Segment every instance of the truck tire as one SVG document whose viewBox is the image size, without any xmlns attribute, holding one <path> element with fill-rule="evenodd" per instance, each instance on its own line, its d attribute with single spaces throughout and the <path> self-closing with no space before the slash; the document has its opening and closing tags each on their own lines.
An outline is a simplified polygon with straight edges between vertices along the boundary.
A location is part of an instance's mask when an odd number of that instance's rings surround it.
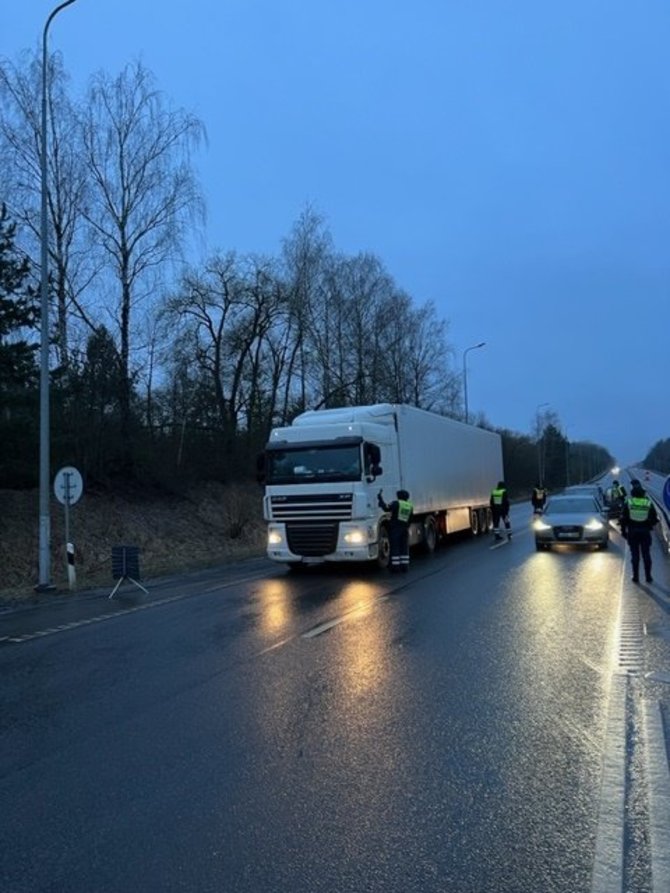
<svg viewBox="0 0 670 893">
<path fill-rule="evenodd" d="M 423 523 L 423 532 L 422 549 L 426 554 L 430 554 L 434 553 L 437 546 L 438 536 L 438 532 L 436 520 L 433 516 L 428 516 Z"/>
<path fill-rule="evenodd" d="M 480 535 L 485 535 L 490 529 L 492 521 L 490 517 L 490 510 L 485 508 L 485 509 L 478 509 L 480 530 Z"/>
<path fill-rule="evenodd" d="M 388 569 L 390 562 L 390 542 L 388 529 L 387 525 L 382 524 L 379 531 L 378 549 L 377 564 L 380 569 Z"/>
<path fill-rule="evenodd" d="M 470 509 L 470 527 L 472 535 L 475 536 L 479 535 L 480 531 L 480 517 L 476 509 Z"/>
</svg>

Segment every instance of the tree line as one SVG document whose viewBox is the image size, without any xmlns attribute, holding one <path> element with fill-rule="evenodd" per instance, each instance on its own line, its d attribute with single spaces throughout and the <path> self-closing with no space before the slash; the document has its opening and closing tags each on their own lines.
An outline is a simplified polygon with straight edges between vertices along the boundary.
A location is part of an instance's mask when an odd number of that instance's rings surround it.
<svg viewBox="0 0 670 893">
<path fill-rule="evenodd" d="M 198 480 L 234 480 L 253 476 L 254 460 L 273 426 L 287 424 L 302 410 L 383 402 L 406 403 L 462 419 L 462 378 L 454 369 L 455 351 L 448 338 L 448 325 L 430 301 L 420 304 L 396 283 L 380 259 L 367 251 L 350 256 L 337 250 L 324 219 L 311 207 L 304 208 L 273 257 L 219 250 L 195 264 L 184 260 L 204 219 L 205 204 L 193 167 L 193 155 L 204 140 L 204 126 L 193 114 L 172 107 L 141 63 L 128 64 L 115 78 L 103 71 L 93 76 L 82 98 L 73 96 L 59 55 L 48 61 L 47 203 L 49 223 L 50 378 L 52 465 L 75 464 L 92 484 L 103 487 L 125 482 L 171 487 Z M 40 126 L 41 59 L 27 52 L 16 62 L 0 63 L 0 487 L 33 487 L 38 482 L 39 370 Z M 502 429 L 507 480 L 512 490 L 529 489 L 541 476 L 550 488 L 589 478 L 612 464 L 607 450 L 595 444 L 568 444 L 554 415 L 548 415 L 531 437 Z M 482 416 L 477 423 L 492 428 Z"/>
</svg>

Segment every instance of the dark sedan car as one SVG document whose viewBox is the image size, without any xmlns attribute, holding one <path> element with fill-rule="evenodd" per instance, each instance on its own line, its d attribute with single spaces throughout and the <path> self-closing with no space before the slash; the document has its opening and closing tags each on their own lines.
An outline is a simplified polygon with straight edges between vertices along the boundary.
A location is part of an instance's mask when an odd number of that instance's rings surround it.
<svg viewBox="0 0 670 893">
<path fill-rule="evenodd" d="M 553 546 L 561 544 L 578 545 L 593 545 L 600 549 L 606 549 L 609 544 L 609 523 L 606 513 L 593 496 L 567 493 L 550 497 L 542 514 L 534 520 L 533 526 L 537 551 L 549 549 Z"/>
</svg>

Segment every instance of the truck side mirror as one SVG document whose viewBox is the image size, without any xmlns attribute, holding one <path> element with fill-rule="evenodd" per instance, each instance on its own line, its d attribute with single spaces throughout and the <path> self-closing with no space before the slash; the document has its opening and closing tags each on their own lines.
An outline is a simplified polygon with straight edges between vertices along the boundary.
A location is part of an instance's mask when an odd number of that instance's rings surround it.
<svg viewBox="0 0 670 893">
<path fill-rule="evenodd" d="M 381 456 L 381 452 L 380 448 L 377 444 L 366 442 L 364 446 L 364 451 L 365 465 L 367 469 L 367 480 L 369 484 L 374 481 L 376 477 L 382 475 L 382 468 L 380 464 Z"/>
</svg>

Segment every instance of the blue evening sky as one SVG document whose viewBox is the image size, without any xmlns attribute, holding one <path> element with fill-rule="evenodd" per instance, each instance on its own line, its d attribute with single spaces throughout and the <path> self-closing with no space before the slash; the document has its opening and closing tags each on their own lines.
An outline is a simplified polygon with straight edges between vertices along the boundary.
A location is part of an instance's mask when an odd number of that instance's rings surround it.
<svg viewBox="0 0 670 893">
<path fill-rule="evenodd" d="M 199 0 L 161 3 L 147 0 L 78 0 L 55 18 L 50 31 L 50 49 L 59 50 L 78 90 L 99 67 L 116 74 L 127 62 L 141 59 L 172 102 L 197 114 L 207 127 L 208 143 L 196 160 L 208 206 L 207 247 L 274 254 L 307 203 L 324 216 L 338 250 L 374 252 L 417 304 L 432 299 L 448 325 L 460 372 L 464 348 L 483 340 L 487 347 L 468 353 L 468 393 L 471 416 L 482 411 L 492 424 L 530 433 L 538 404 L 548 402 L 573 440 L 592 440 L 608 448 L 622 464 L 640 459 L 658 439 L 669 437 L 668 360 L 670 273 L 670 6 L 666 0 L 567 0 L 551 4 L 530 0 Z M 4 8 L 0 54 L 15 60 L 22 49 L 38 47 L 46 16 L 58 3 L 24 0 Z"/>
</svg>

